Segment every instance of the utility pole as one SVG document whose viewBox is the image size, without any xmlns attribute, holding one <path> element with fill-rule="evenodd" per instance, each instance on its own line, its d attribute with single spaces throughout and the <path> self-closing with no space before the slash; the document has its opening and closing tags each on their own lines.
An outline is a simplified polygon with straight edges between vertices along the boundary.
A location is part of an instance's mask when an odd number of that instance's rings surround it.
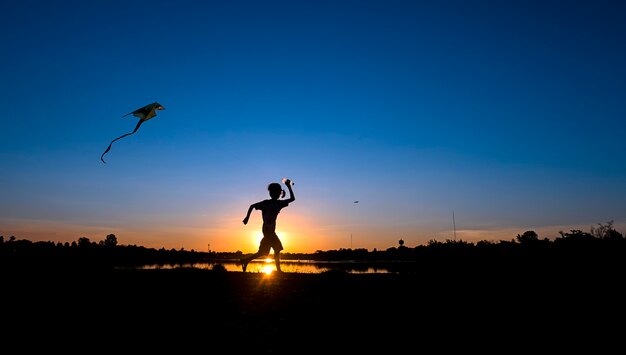
<svg viewBox="0 0 626 355">
<path fill-rule="evenodd" d="M 353 245 L 352 240 L 353 242 L 352 232 L 350 235 L 350 248 L 352 251 Z M 354 204 L 358 204 L 359 202 L 360 201 L 356 200 L 352 203 Z"/>
<path fill-rule="evenodd" d="M 456 241 L 456 233 L 455 218 L 454 211 L 452 211 L 453 213 L 453 221 L 454 237 L 454 241 Z"/>
</svg>

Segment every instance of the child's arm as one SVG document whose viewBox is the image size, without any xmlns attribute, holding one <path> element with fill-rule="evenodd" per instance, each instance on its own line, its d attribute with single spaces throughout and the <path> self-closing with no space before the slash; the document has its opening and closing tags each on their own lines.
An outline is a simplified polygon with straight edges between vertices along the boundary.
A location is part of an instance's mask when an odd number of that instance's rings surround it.
<svg viewBox="0 0 626 355">
<path fill-rule="evenodd" d="M 291 203 L 291 202 L 295 201 L 295 196 L 292 189 L 292 184 L 290 180 L 288 178 L 285 182 L 286 185 L 289 191 L 290 195 L 289 199 L 285 200 L 287 203 Z"/>
<path fill-rule="evenodd" d="M 252 211 L 255 207 L 256 207 L 257 203 L 250 205 L 246 215 L 244 219 L 243 218 L 243 223 L 246 224 L 247 224 Z"/>
</svg>

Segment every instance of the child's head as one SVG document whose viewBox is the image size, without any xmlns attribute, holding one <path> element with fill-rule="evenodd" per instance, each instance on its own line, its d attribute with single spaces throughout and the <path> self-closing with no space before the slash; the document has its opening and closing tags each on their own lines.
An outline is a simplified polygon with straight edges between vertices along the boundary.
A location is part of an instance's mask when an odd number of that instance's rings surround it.
<svg viewBox="0 0 626 355">
<path fill-rule="evenodd" d="M 280 184 L 276 183 L 269 183 L 268 188 L 269 194 L 272 199 L 277 199 L 280 197 L 284 197 L 285 193 Z"/>
</svg>

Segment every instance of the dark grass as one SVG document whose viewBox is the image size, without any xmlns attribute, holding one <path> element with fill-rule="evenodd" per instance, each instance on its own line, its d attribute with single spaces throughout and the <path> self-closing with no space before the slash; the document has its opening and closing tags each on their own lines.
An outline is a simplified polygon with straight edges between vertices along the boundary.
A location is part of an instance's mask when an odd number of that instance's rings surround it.
<svg viewBox="0 0 626 355">
<path fill-rule="evenodd" d="M 464 267 L 458 266 L 408 274 L 349 274 L 338 270 L 319 274 L 285 274 L 268 276 L 261 274 L 192 269 L 150 270 L 59 270 L 3 271 L 3 342 L 10 342 L 23 352 L 47 349 L 93 351 L 140 351 L 167 350 L 175 353 L 228 351 L 275 352 L 368 351 L 394 352 L 445 351 L 495 350 L 503 352 L 548 350 L 560 351 L 592 346 L 596 352 L 621 342 L 624 332 L 624 298 L 622 270 L 572 269 L 553 269 Z"/>
</svg>

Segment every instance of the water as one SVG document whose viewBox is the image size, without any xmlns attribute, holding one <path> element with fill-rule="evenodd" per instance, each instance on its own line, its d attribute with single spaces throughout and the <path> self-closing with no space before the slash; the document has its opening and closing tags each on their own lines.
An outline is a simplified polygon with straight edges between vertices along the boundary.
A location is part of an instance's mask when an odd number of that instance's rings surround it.
<svg viewBox="0 0 626 355">
<path fill-rule="evenodd" d="M 294 261 L 292 260 L 281 260 L 281 271 L 291 273 L 320 273 L 333 270 L 342 270 L 348 273 L 357 274 L 390 273 L 393 272 L 384 267 L 380 267 L 374 266 L 370 263 L 363 263 L 351 261 L 332 262 L 305 260 Z M 211 269 L 217 264 L 221 264 L 228 272 L 242 272 L 241 264 L 234 260 L 224 260 L 210 263 L 176 264 L 154 265 L 147 265 L 142 267 L 142 269 L 169 269 L 183 267 L 188 267 L 202 269 Z M 276 270 L 273 259 L 257 259 L 250 262 L 247 267 L 247 272 L 254 273 L 264 273 L 269 274 Z"/>
</svg>

